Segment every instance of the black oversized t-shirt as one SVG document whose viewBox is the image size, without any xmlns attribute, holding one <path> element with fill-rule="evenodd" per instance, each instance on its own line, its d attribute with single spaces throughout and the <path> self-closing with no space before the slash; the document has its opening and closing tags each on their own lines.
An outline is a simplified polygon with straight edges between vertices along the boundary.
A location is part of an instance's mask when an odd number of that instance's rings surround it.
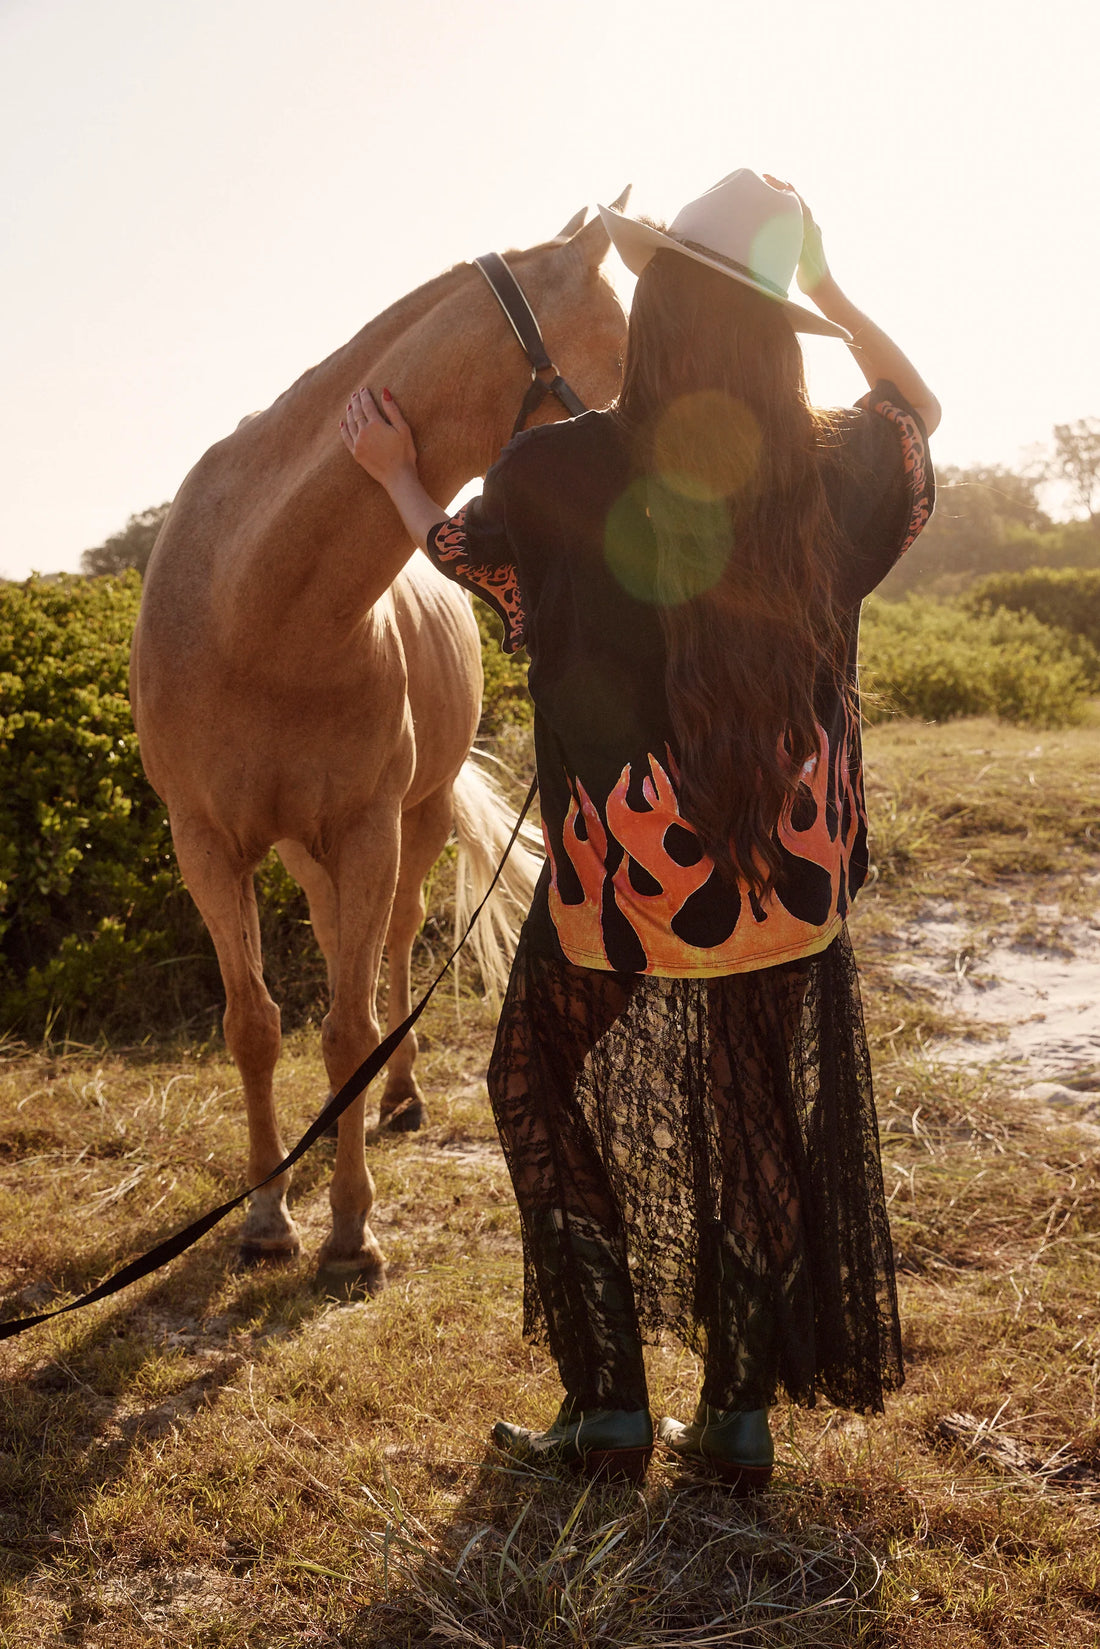
<svg viewBox="0 0 1100 1649">
<path fill-rule="evenodd" d="M 628 567 L 652 532 L 643 511 L 631 507 L 633 471 L 625 432 L 612 414 L 596 413 L 526 432 L 513 440 L 487 475 L 483 494 L 432 531 L 427 551 L 439 570 L 491 604 L 504 622 L 504 650 L 528 650 L 546 861 L 527 923 L 528 942 L 540 952 L 599 969 L 682 977 L 710 977 L 768 966 L 816 953 L 833 940 L 867 871 L 867 836 L 855 680 L 859 605 L 918 534 L 931 513 L 935 489 L 921 420 L 892 384 L 881 383 L 836 422 L 836 446 L 824 460 L 826 488 L 841 542 L 839 599 L 849 639 L 849 701 L 831 683 L 818 691 L 819 753 L 805 764 L 797 799 L 775 832 L 783 863 L 774 890 L 764 901 L 721 878 L 678 806 L 676 748 L 664 688 L 665 648 L 656 608 L 638 594 Z"/>
</svg>

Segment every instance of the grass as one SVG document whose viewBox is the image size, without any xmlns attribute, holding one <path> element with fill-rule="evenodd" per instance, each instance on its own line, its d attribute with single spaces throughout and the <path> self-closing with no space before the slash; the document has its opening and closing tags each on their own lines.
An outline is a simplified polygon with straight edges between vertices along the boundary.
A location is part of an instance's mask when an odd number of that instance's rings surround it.
<svg viewBox="0 0 1100 1649">
<path fill-rule="evenodd" d="M 948 1649 L 1011 1645 L 1072 1649 L 1100 1642 L 1100 1164 L 1096 1134 L 1011 1093 L 996 1065 L 938 1062 L 933 1039 L 951 1025 L 942 1001 L 896 976 L 914 923 L 952 922 L 975 952 L 997 940 L 1072 946 L 1076 923 L 1096 908 L 1100 727 L 1044 735 L 970 721 L 933 729 L 900 722 L 869 734 L 875 875 L 853 921 L 876 1062 L 884 1167 L 898 1258 L 909 1379 L 881 1418 L 780 1406 L 775 1415 L 780 1465 L 771 1491 L 744 1504 L 658 1460 L 643 1491 L 590 1490 L 514 1474 L 485 1442 L 494 1417 L 539 1424 L 557 1409 L 557 1379 L 545 1352 L 520 1340 L 519 1230 L 481 1083 L 493 1022 L 483 1005 L 439 995 L 426 1016 L 422 1073 L 433 1116 L 421 1135 L 371 1139 L 378 1235 L 390 1259 L 391 1288 L 369 1304 L 334 1304 L 313 1291 L 308 1264 L 269 1273 L 233 1272 L 234 1219 L 161 1274 L 108 1301 L 0 1346 L 0 1644 L 210 1649 L 312 1644 L 391 1649 L 434 1640 L 476 1649 L 871 1646 Z M 236 1071 L 217 1045 L 129 1051 L 0 1049 L 0 1260 L 9 1316 L 58 1304 L 239 1186 L 245 1150 Z M 315 1034 L 290 1038 L 278 1081 L 287 1136 L 310 1121 L 325 1094 Z M 696 1361 L 672 1342 L 650 1352 L 651 1394 L 659 1412 L 683 1414 L 696 1399 Z M 328 1158 L 318 1147 L 298 1169 L 293 1200 L 307 1250 L 315 1253 L 325 1226 Z"/>
</svg>

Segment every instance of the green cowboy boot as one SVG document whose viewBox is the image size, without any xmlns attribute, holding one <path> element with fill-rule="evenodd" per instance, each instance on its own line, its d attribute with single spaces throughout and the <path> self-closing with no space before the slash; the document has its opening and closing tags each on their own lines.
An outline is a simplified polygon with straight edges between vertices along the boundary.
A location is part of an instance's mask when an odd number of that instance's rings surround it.
<svg viewBox="0 0 1100 1649">
<path fill-rule="evenodd" d="M 591 1479 L 642 1482 L 653 1452 L 653 1426 L 647 1403 L 644 1363 L 630 1276 L 620 1244 L 592 1218 L 550 1208 L 531 1221 L 530 1248 L 549 1329 L 550 1343 L 567 1396 L 554 1423 L 546 1431 L 536 1432 L 501 1421 L 493 1428 L 493 1442 L 517 1463 L 532 1469 L 567 1468 Z"/>
<path fill-rule="evenodd" d="M 534 1432 L 500 1420 L 491 1432 L 494 1444 L 518 1464 L 535 1471 L 565 1468 L 594 1481 L 625 1481 L 637 1484 L 643 1480 L 653 1452 L 653 1424 L 648 1410 L 579 1409 L 567 1396 L 553 1425 L 545 1432 Z"/>
<path fill-rule="evenodd" d="M 548 1328 L 549 1347 L 558 1365 L 561 1382 L 575 1409 L 639 1411 L 649 1408 L 642 1345 L 629 1269 L 622 1245 L 592 1219 L 551 1209 L 531 1225 L 529 1248 Z"/>
<path fill-rule="evenodd" d="M 713 1472 L 734 1489 L 747 1493 L 766 1487 L 771 1478 L 774 1464 L 774 1449 L 766 1409 L 743 1411 L 716 1409 L 701 1399 L 692 1422 L 685 1424 L 668 1417 L 661 1419 L 658 1426 L 658 1439 L 685 1463 L 702 1466 Z"/>
</svg>

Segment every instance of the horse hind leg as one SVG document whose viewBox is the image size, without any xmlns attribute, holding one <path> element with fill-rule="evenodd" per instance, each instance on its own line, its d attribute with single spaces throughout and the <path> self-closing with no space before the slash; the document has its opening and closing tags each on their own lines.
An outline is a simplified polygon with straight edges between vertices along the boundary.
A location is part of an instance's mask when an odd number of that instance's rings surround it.
<svg viewBox="0 0 1100 1649">
<path fill-rule="evenodd" d="M 207 823 L 173 820 L 173 837 L 181 873 L 215 945 L 227 1001 L 223 1022 L 226 1043 L 240 1074 L 244 1092 L 249 1132 L 248 1183 L 259 1184 L 287 1154 L 275 1116 L 273 1078 L 281 1044 L 280 1011 L 269 995 L 263 977 L 258 916 L 251 864 L 242 863 L 219 832 Z M 241 1264 L 280 1263 L 298 1257 L 301 1238 L 285 1204 L 291 1176 L 288 1171 L 252 1194 L 242 1233 L 238 1257 Z"/>
<path fill-rule="evenodd" d="M 275 849 L 284 866 L 306 895 L 313 932 L 326 964 L 329 993 L 335 991 L 339 930 L 338 904 L 335 887 L 327 871 L 300 843 L 288 839 L 275 842 Z"/>
<path fill-rule="evenodd" d="M 451 786 L 447 784 L 403 815 L 400 868 L 386 941 L 389 977 L 386 1030 L 393 1032 L 411 1012 L 411 951 L 425 914 L 423 887 L 426 876 L 444 847 L 451 828 L 453 813 Z M 413 1069 L 419 1048 L 414 1030 L 410 1030 L 392 1055 L 387 1068 L 387 1080 L 380 1104 L 380 1125 L 395 1131 L 415 1131 L 427 1122 L 427 1108 Z"/>
</svg>

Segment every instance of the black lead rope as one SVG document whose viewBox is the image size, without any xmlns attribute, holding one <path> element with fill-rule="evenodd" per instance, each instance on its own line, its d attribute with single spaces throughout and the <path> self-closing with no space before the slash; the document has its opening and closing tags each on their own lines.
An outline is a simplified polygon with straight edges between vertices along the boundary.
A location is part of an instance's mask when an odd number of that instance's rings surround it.
<svg viewBox="0 0 1100 1649">
<path fill-rule="evenodd" d="M 0 1340 L 14 1337 L 52 1318 L 78 1310 L 113 1295 L 175 1259 L 256 1192 L 293 1166 L 314 1144 L 380 1072 L 410 1029 L 414 1026 L 460 952 L 500 878 L 537 791 L 537 776 L 532 783 L 487 891 L 471 917 L 462 936 L 433 982 L 402 1024 L 389 1033 L 328 1102 L 285 1158 L 260 1182 L 200 1217 L 128 1264 L 86 1293 L 62 1308 L 0 1323 Z"/>
<path fill-rule="evenodd" d="M 513 429 L 513 437 L 521 431 L 546 395 L 553 394 L 571 416 L 577 416 L 588 409 L 559 373 L 550 359 L 537 321 L 515 276 L 499 253 L 488 253 L 473 260 L 497 299 L 532 367 L 532 379 Z M 555 375 L 549 381 L 539 376 L 544 371 Z"/>
<path fill-rule="evenodd" d="M 458 955 L 494 889 L 537 792 L 537 777 L 532 783 L 502 857 L 485 894 L 446 963 L 406 1020 L 382 1041 L 327 1104 L 286 1157 L 262 1181 L 204 1215 L 159 1244 L 68 1305 L 54 1310 L 0 1324 L 0 1340 L 11 1338 L 54 1317 L 72 1312 L 111 1296 L 174 1260 L 253 1194 L 293 1166 L 372 1081 L 419 1018 Z M 496 297 L 532 367 L 532 377 L 512 433 L 518 434 L 546 395 L 553 394 L 572 417 L 588 409 L 556 369 L 547 352 L 538 323 L 515 276 L 499 254 L 489 253 L 473 260 Z M 548 372 L 554 375 L 549 381 L 538 374 Z"/>
</svg>

